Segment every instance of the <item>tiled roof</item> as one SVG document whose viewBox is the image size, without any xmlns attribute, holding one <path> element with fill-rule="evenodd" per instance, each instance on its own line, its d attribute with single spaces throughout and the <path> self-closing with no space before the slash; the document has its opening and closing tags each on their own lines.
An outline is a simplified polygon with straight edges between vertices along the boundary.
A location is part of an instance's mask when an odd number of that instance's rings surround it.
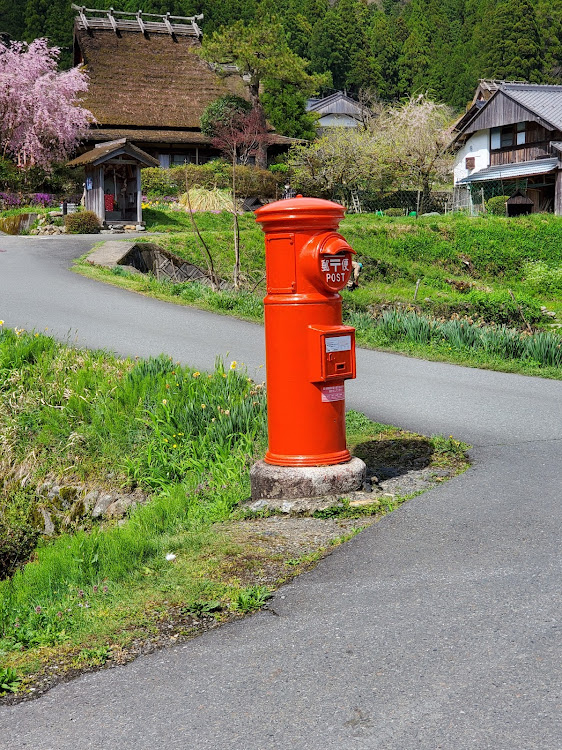
<svg viewBox="0 0 562 750">
<path fill-rule="evenodd" d="M 562 85 L 546 85 L 515 83 L 505 83 L 500 88 L 500 90 L 517 102 L 548 122 L 552 124 L 555 129 L 562 130 Z"/>
<path fill-rule="evenodd" d="M 322 115 L 331 114 L 346 114 L 356 118 L 361 118 L 363 113 L 366 108 L 356 101 L 347 96 L 344 92 L 340 91 L 329 96 L 319 99 L 310 99 L 306 107 L 307 111 L 312 111 Z"/>
</svg>

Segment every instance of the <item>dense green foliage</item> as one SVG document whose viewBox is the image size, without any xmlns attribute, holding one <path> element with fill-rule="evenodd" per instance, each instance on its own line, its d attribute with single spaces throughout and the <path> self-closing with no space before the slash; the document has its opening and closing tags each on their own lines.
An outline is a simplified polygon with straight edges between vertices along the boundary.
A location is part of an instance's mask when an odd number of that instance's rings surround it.
<svg viewBox="0 0 562 750">
<path fill-rule="evenodd" d="M 232 185 L 232 166 L 223 160 L 214 160 L 203 165 L 195 165 L 191 164 L 165 169 L 157 167 L 143 169 L 141 174 L 143 195 L 150 197 L 175 196 L 185 192 L 187 188 L 198 187 L 209 189 L 218 188 L 230 189 Z M 277 174 L 251 166 L 237 165 L 236 172 L 237 194 L 242 197 L 255 196 L 267 198 L 274 198 L 278 196 L 283 175 Z"/>
<path fill-rule="evenodd" d="M 201 117 L 200 123 L 202 133 L 212 138 L 215 136 L 215 129 L 217 124 L 224 125 L 228 125 L 234 116 L 241 113 L 249 113 L 251 106 L 248 101 L 236 95 L 228 94 L 216 100 L 207 106 Z"/>
<path fill-rule="evenodd" d="M 383 100 L 392 100 L 417 91 L 427 91 L 434 98 L 462 110 L 471 98 L 478 78 L 489 77 L 558 83 L 562 81 L 559 64 L 562 46 L 562 2 L 558 0 L 386 0 L 370 4 L 362 0 L 289 0 L 282 4 L 266 0 L 145 0 L 97 0 L 95 7 L 134 11 L 141 5 L 144 11 L 182 15 L 204 14 L 202 29 L 207 37 L 214 31 L 240 20 L 246 23 L 277 18 L 281 24 L 290 49 L 311 63 L 309 70 L 321 73 L 330 72 L 335 87 L 357 92 L 362 88 L 373 88 Z M 24 13 L 21 0 L 0 0 L 0 29 L 15 39 L 28 39 L 44 36 L 63 48 L 64 63 L 71 64 L 73 10 L 67 0 L 24 0 Z M 273 112 L 267 114 L 282 131 L 281 117 L 277 123 Z"/>
<path fill-rule="evenodd" d="M 486 210 L 488 214 L 496 216 L 506 216 L 506 203 L 510 196 L 503 195 L 501 196 L 495 196 L 491 198 L 486 201 Z"/>
<path fill-rule="evenodd" d="M 435 358 L 475 366 L 562 378 L 559 362 L 562 314 L 562 220 L 550 215 L 534 215 L 512 219 L 490 216 L 477 218 L 455 215 L 445 217 L 399 218 L 367 214 L 346 216 L 340 229 L 357 253 L 363 267 L 356 291 L 342 291 L 346 320 L 357 327 L 358 344 L 404 351 L 426 358 Z M 264 287 L 264 236 L 251 213 L 240 216 L 241 267 L 242 291 L 237 294 L 229 290 L 214 293 L 209 287 L 191 283 L 179 284 L 129 274 L 121 269 L 104 273 L 84 264 L 87 274 L 159 298 L 260 322 Z M 148 226 L 168 233 L 156 240 L 172 253 L 205 267 L 205 253 L 200 241 L 190 229 L 187 215 L 152 209 L 146 213 Z M 228 278 L 233 260 L 233 240 L 229 228 L 230 214 L 196 214 L 196 221 L 212 254 L 219 277 Z M 419 315 L 421 327 L 434 332 L 427 344 L 401 333 L 401 326 L 379 326 L 381 316 L 390 309 Z M 461 323 L 470 333 L 472 344 L 454 332 Z M 500 355 L 502 343 L 489 343 L 496 338 L 508 343 L 511 354 Z M 451 322 L 447 336 L 442 336 L 437 322 Z M 530 338 L 539 344 L 526 343 L 530 326 L 536 333 Z"/>
<path fill-rule="evenodd" d="M 67 232 L 75 234 L 84 234 L 99 233 L 101 226 L 98 216 L 92 211 L 78 211 L 78 212 L 66 215 L 64 221 Z"/>
</svg>

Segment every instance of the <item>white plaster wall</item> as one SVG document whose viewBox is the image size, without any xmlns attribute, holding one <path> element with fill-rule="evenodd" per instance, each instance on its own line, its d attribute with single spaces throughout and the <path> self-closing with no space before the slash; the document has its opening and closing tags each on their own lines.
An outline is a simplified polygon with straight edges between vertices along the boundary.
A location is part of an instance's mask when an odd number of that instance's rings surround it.
<svg viewBox="0 0 562 750">
<path fill-rule="evenodd" d="M 454 170 L 454 182 L 455 184 L 460 180 L 490 165 L 489 136 L 489 129 L 478 131 L 471 136 L 464 145 L 457 153 L 455 157 Z M 465 166 L 465 158 L 468 156 L 475 158 L 475 168 L 471 170 L 467 170 Z"/>
</svg>

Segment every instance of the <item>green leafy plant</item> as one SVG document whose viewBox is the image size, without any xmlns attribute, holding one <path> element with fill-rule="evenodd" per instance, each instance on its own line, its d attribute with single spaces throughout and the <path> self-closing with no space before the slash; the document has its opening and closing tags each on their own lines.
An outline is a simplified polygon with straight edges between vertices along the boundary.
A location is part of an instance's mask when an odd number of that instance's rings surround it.
<svg viewBox="0 0 562 750">
<path fill-rule="evenodd" d="M 501 196 L 495 196 L 487 200 L 485 204 L 487 213 L 491 215 L 498 216 L 506 216 L 506 203 L 510 196 L 503 195 Z"/>
<path fill-rule="evenodd" d="M 199 616 L 213 613 L 221 611 L 223 608 L 223 603 L 219 600 L 208 600 L 194 599 L 183 607 L 184 613 L 193 614 Z"/>
<path fill-rule="evenodd" d="M 7 693 L 16 693 L 22 680 L 22 679 L 15 670 L 9 667 L 7 668 L 0 667 L 0 696 L 4 695 Z"/>
<path fill-rule="evenodd" d="M 562 292 L 562 265 L 553 266 L 541 261 L 533 261 L 525 264 L 523 268 L 523 273 L 527 286 L 534 291 L 542 294 L 553 295 Z"/>
<path fill-rule="evenodd" d="M 100 231 L 101 227 L 99 219 L 93 211 L 78 211 L 75 213 L 69 214 L 64 218 L 66 228 L 69 233 L 84 234 L 98 233 Z"/>
<path fill-rule="evenodd" d="M 96 648 L 86 648 L 82 649 L 75 660 L 76 665 L 99 666 L 104 665 L 111 656 L 111 650 L 105 646 L 101 646 Z"/>
<path fill-rule="evenodd" d="M 273 596 L 271 592 L 266 586 L 249 586 L 239 591 L 232 602 L 232 609 L 244 613 L 248 613 L 259 609 L 264 606 L 267 601 Z"/>
</svg>

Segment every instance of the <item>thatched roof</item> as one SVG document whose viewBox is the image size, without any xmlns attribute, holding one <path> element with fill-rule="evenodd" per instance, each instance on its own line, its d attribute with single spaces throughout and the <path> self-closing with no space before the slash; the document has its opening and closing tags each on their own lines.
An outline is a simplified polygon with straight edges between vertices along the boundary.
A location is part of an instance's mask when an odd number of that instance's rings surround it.
<svg viewBox="0 0 562 750">
<path fill-rule="evenodd" d="M 186 34 L 144 33 L 137 31 L 88 28 L 84 29 L 78 17 L 75 22 L 75 64 L 85 63 L 91 84 L 82 104 L 94 115 L 100 126 L 122 127 L 192 128 L 199 131 L 200 118 L 207 105 L 221 96 L 231 93 L 247 98 L 247 91 L 241 77 L 236 74 L 221 77 L 195 51 L 200 45 L 198 37 Z"/>
<path fill-rule="evenodd" d="M 94 126 L 88 136 L 88 141 L 102 143 L 122 138 L 145 144 L 165 144 L 181 146 L 190 145 L 212 147 L 212 139 L 205 135 L 199 130 L 181 130 L 134 128 L 100 128 Z M 270 131 L 267 138 L 268 145 L 288 146 L 298 141 L 297 140 Z"/>
<path fill-rule="evenodd" d="M 129 156 L 143 166 L 154 167 L 159 166 L 159 161 L 136 146 L 128 142 L 124 137 L 123 138 L 99 145 L 90 150 L 69 162 L 67 166 L 73 166 L 98 165 L 122 155 Z"/>
</svg>

